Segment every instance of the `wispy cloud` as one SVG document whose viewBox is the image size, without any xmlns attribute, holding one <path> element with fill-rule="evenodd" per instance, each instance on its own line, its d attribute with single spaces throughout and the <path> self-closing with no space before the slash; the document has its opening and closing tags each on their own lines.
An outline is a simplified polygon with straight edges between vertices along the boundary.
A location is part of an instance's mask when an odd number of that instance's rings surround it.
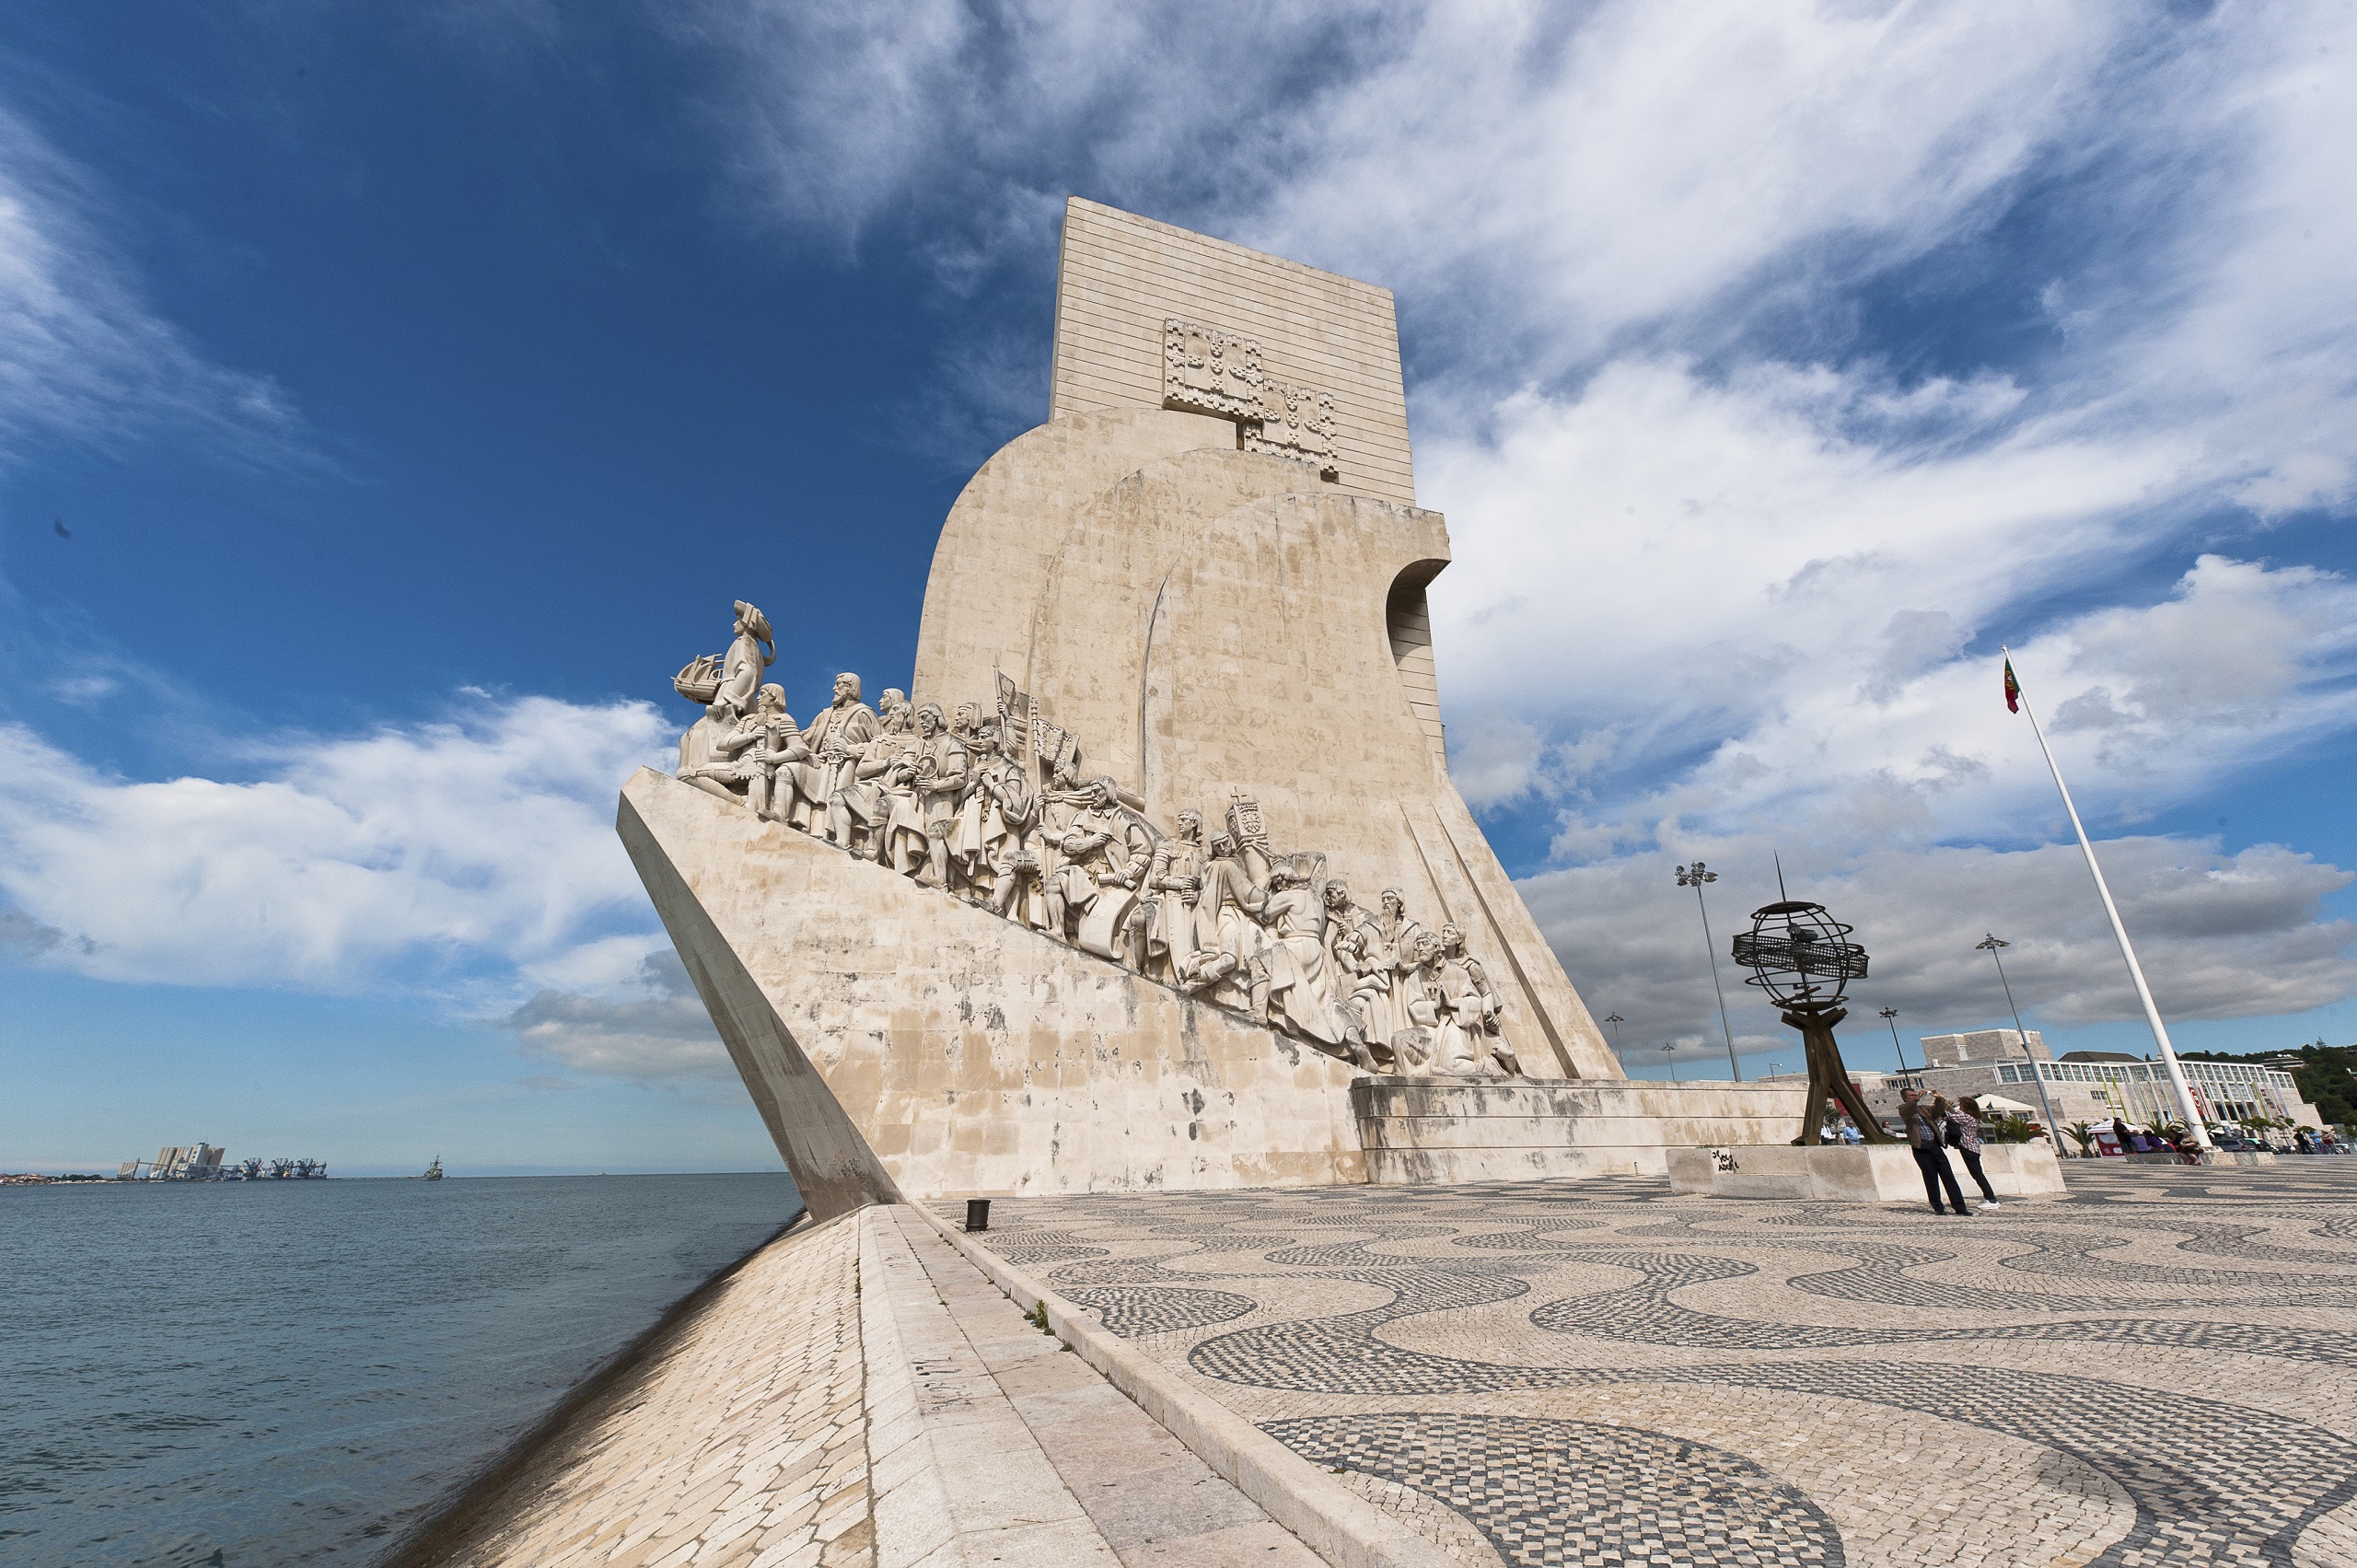
<svg viewBox="0 0 2357 1568">
<path fill-rule="evenodd" d="M 0 109 L 0 466 L 17 459 L 34 443 L 78 443 L 107 451 L 165 430 L 203 437 L 219 456 L 259 461 L 312 461 L 302 421 L 286 393 L 269 377 L 223 366 L 149 306 L 108 221 L 109 202 L 87 174 L 45 141 L 27 121 Z"/>
</svg>

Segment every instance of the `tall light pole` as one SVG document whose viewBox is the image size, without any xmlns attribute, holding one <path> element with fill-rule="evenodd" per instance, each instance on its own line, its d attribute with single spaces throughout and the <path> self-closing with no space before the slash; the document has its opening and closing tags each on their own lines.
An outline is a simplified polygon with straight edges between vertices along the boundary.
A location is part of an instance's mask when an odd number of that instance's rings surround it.
<svg viewBox="0 0 2357 1568">
<path fill-rule="evenodd" d="M 1706 904 L 1702 890 L 1705 884 L 1718 879 L 1716 874 L 1708 871 L 1704 863 L 1698 860 L 1689 866 L 1677 867 L 1677 886 L 1693 888 L 1696 891 L 1706 940 L 1706 953 L 1709 957 L 1734 1081 L 1740 1083 L 1742 1079 L 1724 1004 L 1724 993 L 1715 962 L 1715 949 L 1708 923 Z"/>
<path fill-rule="evenodd" d="M 2049 1139 L 2061 1158 L 2064 1153 L 2061 1132 L 2049 1098 L 2042 1072 L 2028 1047 L 2025 1030 L 2002 965 L 2001 950 L 2011 944 L 1990 934 L 1976 946 L 1976 950 L 1988 950 L 1996 965 L 2016 1027 L 2017 1037 L 2036 1085 Z"/>
<path fill-rule="evenodd" d="M 1676 1072 L 1673 1055 L 1675 1049 L 1674 1042 L 1664 1046 L 1664 1056 L 1666 1063 L 1669 1066 L 1671 1079 L 1674 1085 L 1678 1082 Z"/>
<path fill-rule="evenodd" d="M 1911 1072 L 1905 1063 L 1904 1051 L 1894 1022 L 1898 1014 L 1898 1009 L 1887 1006 L 1879 1010 L 1879 1014 L 1890 1027 L 1901 1074 L 1906 1074 Z"/>
<path fill-rule="evenodd" d="M 1612 1044 L 1617 1056 L 1619 1052 L 1617 1026 L 1626 1021 L 1618 1012 L 1608 1015 L 1603 1022 L 1612 1028 Z"/>
</svg>

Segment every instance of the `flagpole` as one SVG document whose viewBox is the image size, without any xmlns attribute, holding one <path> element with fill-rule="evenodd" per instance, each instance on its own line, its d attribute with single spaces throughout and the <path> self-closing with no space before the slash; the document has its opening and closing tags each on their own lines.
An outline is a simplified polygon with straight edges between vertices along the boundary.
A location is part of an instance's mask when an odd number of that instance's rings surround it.
<svg viewBox="0 0 2357 1568">
<path fill-rule="evenodd" d="M 2086 861 L 2119 949 L 2127 966 L 2191 1135 L 2198 1147 L 2205 1151 L 2214 1148 L 2184 1073 L 2080 818 L 2026 693 L 2019 691 L 2017 680 L 2014 690 L 2030 722 Z M 2009 663 L 2010 648 L 2003 648 L 2002 652 Z"/>
</svg>

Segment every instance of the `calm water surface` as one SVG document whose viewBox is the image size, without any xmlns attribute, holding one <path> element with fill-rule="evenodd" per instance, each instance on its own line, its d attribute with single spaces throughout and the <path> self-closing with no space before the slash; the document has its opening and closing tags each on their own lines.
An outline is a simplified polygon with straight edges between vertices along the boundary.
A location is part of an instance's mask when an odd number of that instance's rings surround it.
<svg viewBox="0 0 2357 1568">
<path fill-rule="evenodd" d="M 672 1303 L 771 1234 L 800 1208 L 790 1179 L 764 1175 L 54 1186 L 0 1190 L 0 1565 L 257 1568 L 329 1560 L 364 1564 Z"/>
</svg>

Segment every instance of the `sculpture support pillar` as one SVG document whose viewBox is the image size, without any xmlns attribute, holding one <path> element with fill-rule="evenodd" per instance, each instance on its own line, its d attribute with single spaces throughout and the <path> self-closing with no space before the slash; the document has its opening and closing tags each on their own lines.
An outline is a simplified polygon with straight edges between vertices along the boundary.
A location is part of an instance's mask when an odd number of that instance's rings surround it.
<svg viewBox="0 0 2357 1568">
<path fill-rule="evenodd" d="M 1834 1099 L 1858 1126 L 1864 1143 L 1876 1144 L 1897 1143 L 1867 1109 L 1849 1079 L 1832 1028 L 1846 1017 L 1846 1008 L 1794 1008 L 1782 1013 L 1782 1021 L 1802 1032 L 1808 1074 L 1804 1126 L 1794 1144 L 1823 1144 L 1823 1109 L 1827 1099 Z"/>
</svg>

